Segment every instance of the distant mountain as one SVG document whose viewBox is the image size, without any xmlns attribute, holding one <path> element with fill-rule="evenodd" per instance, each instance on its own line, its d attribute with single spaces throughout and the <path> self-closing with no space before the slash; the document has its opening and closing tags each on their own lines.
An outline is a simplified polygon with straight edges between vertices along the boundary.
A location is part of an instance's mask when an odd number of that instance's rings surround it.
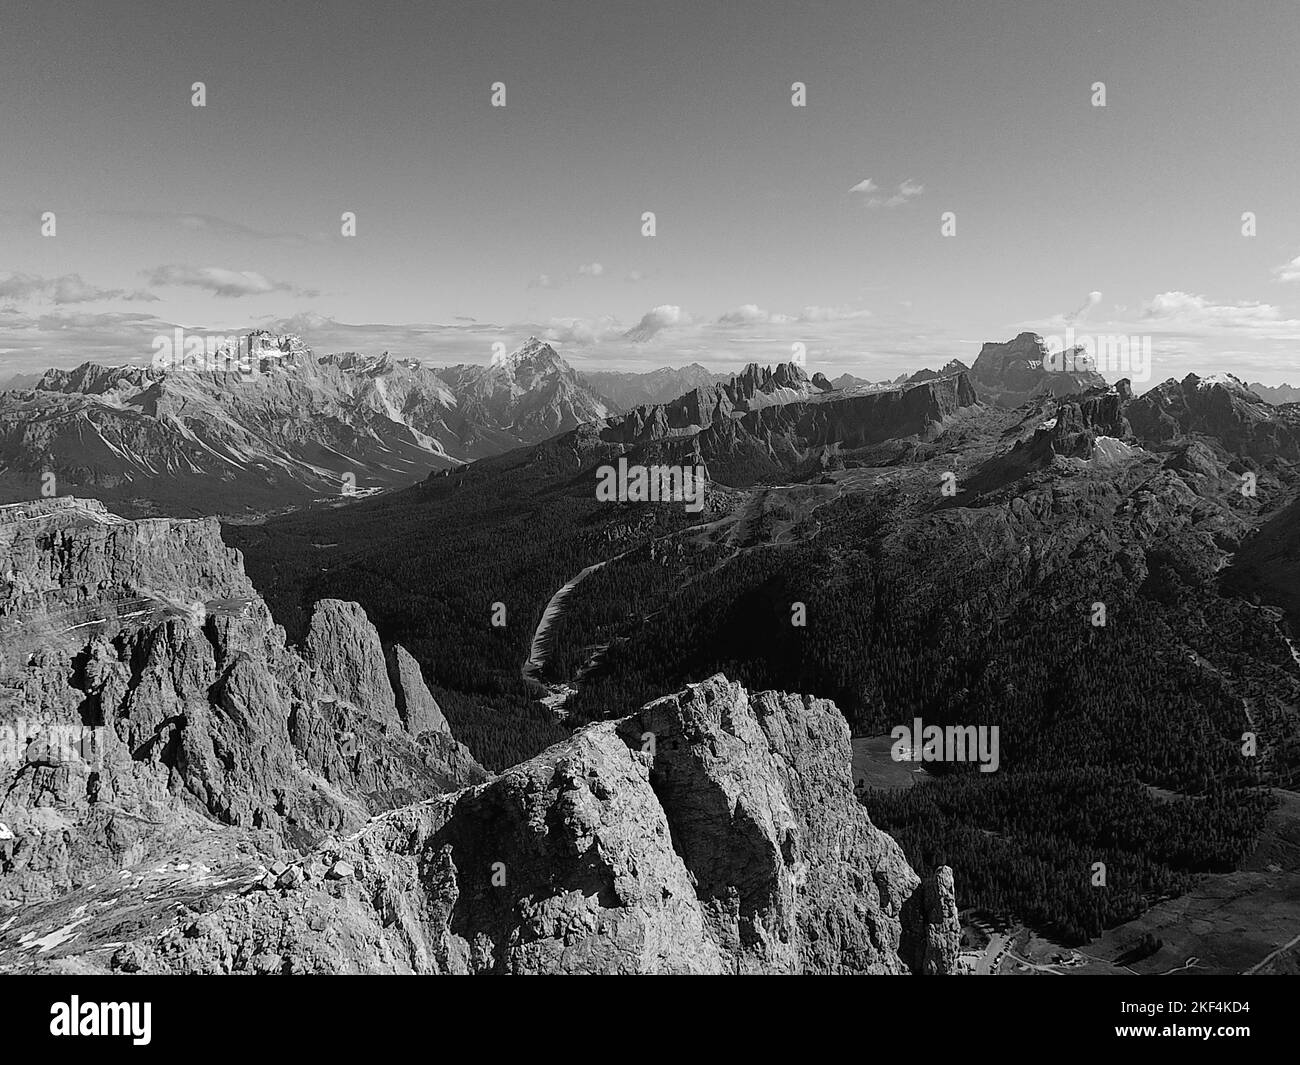
<svg viewBox="0 0 1300 1065">
<path fill-rule="evenodd" d="M 961 373 L 968 373 L 971 369 L 958 359 L 952 359 L 937 372 L 925 367 L 906 378 L 908 382 L 917 383 L 942 377 L 946 377 Z"/>
<path fill-rule="evenodd" d="M 598 420 L 616 412 L 617 405 L 592 391 L 574 369 L 548 344 L 532 336 L 520 349 L 501 360 L 486 364 L 462 364 L 433 371 L 451 389 L 470 452 L 465 458 L 479 458 L 485 453 L 497 453 L 520 444 L 536 442 L 586 422 Z"/>
<path fill-rule="evenodd" d="M 4 391 L 34 388 L 41 378 L 41 374 L 16 374 L 6 379 L 0 379 L 0 391 Z"/>
<path fill-rule="evenodd" d="M 970 368 L 958 359 L 952 359 L 938 371 L 926 368 L 910 373 L 904 372 L 889 380 L 871 381 L 846 372 L 830 382 L 834 388 L 844 390 L 869 386 L 875 389 L 890 389 L 904 384 L 919 383 L 964 372 L 969 372 Z"/>
<path fill-rule="evenodd" d="M 970 372 L 970 377 L 982 399 L 999 406 L 1015 408 L 1038 396 L 1062 396 L 1107 386 L 1105 379 L 1092 370 L 1050 370 L 1043 364 L 1048 352 L 1040 335 L 1025 331 L 1006 343 L 985 342 Z"/>
<path fill-rule="evenodd" d="M 656 452 L 683 464 L 705 464 L 711 478 L 733 486 L 780 480 L 850 463 L 855 451 L 906 438 L 926 436 L 960 408 L 977 404 L 977 394 L 964 374 L 913 386 L 836 389 L 820 373 L 810 380 L 802 368 L 792 363 L 765 368 L 752 364 L 727 384 L 698 389 L 666 404 L 639 407 L 622 416 L 609 419 L 599 431 L 601 440 L 636 446 L 653 445 Z"/>
<path fill-rule="evenodd" d="M 161 368 L 110 368 L 87 362 L 73 370 L 50 370 L 30 389 L 0 393 L 0 501 L 41 495 L 44 473 L 54 473 L 56 492 L 104 499 L 125 513 L 228 514 L 257 513 L 415 483 L 429 473 L 540 440 L 612 413 L 615 406 L 592 392 L 550 346 L 532 337 L 519 351 L 494 364 L 432 369 L 414 361 L 352 353 L 317 356 L 297 338 L 258 332 L 246 340 L 262 356 L 251 374 Z"/>
<path fill-rule="evenodd" d="M 832 385 L 821 375 L 811 379 L 797 364 L 789 363 L 765 368 L 751 363 L 740 373 L 721 383 L 706 384 L 665 402 L 641 405 L 618 417 L 609 419 L 602 434 L 605 439 L 631 442 L 694 434 L 712 424 L 716 412 L 725 417 L 768 406 L 793 402 L 832 392 Z"/>
<path fill-rule="evenodd" d="M 695 389 L 728 381 L 734 374 L 714 372 L 696 363 L 682 368 L 665 367 L 645 373 L 605 371 L 584 371 L 580 375 L 595 393 L 607 397 L 624 410 L 641 405 L 667 402 Z"/>
<path fill-rule="evenodd" d="M 1126 413 L 1135 433 L 1142 437 L 1147 447 L 1165 445 L 1189 437 L 1204 437 L 1219 441 L 1228 453 L 1259 462 L 1300 461 L 1300 429 L 1294 409 L 1269 405 L 1237 378 L 1229 374 L 1218 374 L 1202 378 L 1190 373 L 1180 382 L 1170 379 L 1151 389 L 1127 406 Z"/>
<path fill-rule="evenodd" d="M 1248 388 L 1266 402 L 1275 405 L 1300 402 L 1300 388 L 1286 383 L 1276 386 L 1269 386 L 1258 383 L 1251 383 Z"/>
<path fill-rule="evenodd" d="M 844 389 L 873 383 L 858 377 L 846 372 L 831 382 L 836 389 Z"/>
</svg>

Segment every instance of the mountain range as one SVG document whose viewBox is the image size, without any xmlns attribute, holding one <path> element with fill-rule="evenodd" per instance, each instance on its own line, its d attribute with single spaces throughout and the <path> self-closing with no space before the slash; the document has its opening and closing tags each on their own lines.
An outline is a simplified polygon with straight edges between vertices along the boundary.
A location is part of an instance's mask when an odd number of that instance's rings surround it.
<svg viewBox="0 0 1300 1065">
<path fill-rule="evenodd" d="M 0 398 L 18 440 L 47 416 L 65 428 L 90 404 L 155 423 L 214 424 L 229 403 L 244 421 L 346 395 L 348 423 L 401 434 L 387 408 L 462 411 L 479 432 L 450 436 L 497 452 L 431 464 L 423 478 L 337 507 L 302 507 L 260 522 L 123 518 L 96 502 L 62 497 L 0 509 L 0 617 L 5 721 L 38 707 L 61 723 L 103 728 L 103 765 L 92 774 L 33 740 L 5 788 L 0 893 L 23 908 L 0 938 L 0 968 L 134 971 L 693 972 L 950 972 L 980 953 L 987 915 L 1048 940 L 1087 972 L 1169 972 L 1194 955 L 1206 971 L 1295 966 L 1274 925 L 1216 902 L 1264 915 L 1300 895 L 1295 788 L 1300 776 L 1300 660 L 1285 614 L 1300 600 L 1300 405 L 1272 405 L 1232 375 L 1189 376 L 1147 388 L 1045 369 L 1042 339 L 1026 333 L 961 362 L 884 383 L 834 383 L 793 363 L 746 369 L 664 400 L 615 410 L 539 340 L 491 366 L 438 370 L 351 354 L 292 358 L 247 384 L 86 366 Z M 861 747 L 918 718 L 944 726 L 999 726 L 999 771 L 942 762 L 890 785 Z M 704 467 L 703 509 L 600 498 L 599 472 L 618 463 Z M 136 885 L 127 935 L 106 887 L 105 871 L 126 866 Z M 81 936 L 37 957 L 29 948 L 89 914 Z M 1087 887 L 1096 861 L 1109 871 L 1106 893 Z M 279 455 L 294 438 L 265 428 Z M 273 949 L 255 929 L 282 930 Z"/>
<path fill-rule="evenodd" d="M 317 356 L 296 337 L 256 333 L 249 338 L 278 357 L 264 358 L 252 374 L 183 369 L 107 368 L 89 362 L 70 371 L 50 370 L 32 387 L 0 393 L 0 499 L 17 500 L 40 495 L 45 475 L 53 473 L 59 494 L 78 493 L 110 502 L 127 514 L 252 514 L 324 500 L 334 501 L 415 482 L 434 469 L 446 468 L 542 439 L 609 413 L 615 407 L 589 389 L 551 347 L 533 338 L 513 354 L 490 364 L 430 368 L 414 361 L 346 353 Z"/>
<path fill-rule="evenodd" d="M 728 382 L 734 374 L 730 372 L 716 373 L 696 363 L 681 368 L 665 367 L 644 373 L 589 370 L 581 371 L 581 377 L 593 391 L 608 398 L 622 411 L 641 405 L 666 403 L 695 389 Z"/>
<path fill-rule="evenodd" d="M 715 374 L 697 365 L 642 374 L 576 372 L 550 345 L 536 338 L 491 363 L 432 368 L 416 361 L 348 352 L 317 356 L 299 337 L 259 331 L 240 342 L 260 355 L 251 374 L 161 367 L 106 367 L 91 363 L 16 382 L 0 394 L 0 501 L 19 501 L 49 492 L 99 498 L 127 515 L 208 514 L 247 518 L 312 503 L 334 503 L 415 483 L 428 474 L 537 442 L 584 424 L 610 423 L 613 434 L 627 433 L 652 410 L 665 410 L 669 425 L 704 418 L 720 403 L 727 416 L 837 392 L 886 391 L 898 385 L 957 376 L 966 368 L 955 360 L 938 372 L 924 370 L 893 383 L 836 385 L 795 365 L 764 370 L 753 363 L 735 375 Z M 1001 360 L 995 365 L 989 344 L 969 377 L 986 398 L 1024 395 L 1090 383 Z M 733 442 L 737 462 L 753 448 Z M 683 405 L 704 404 L 688 416 Z"/>
<path fill-rule="evenodd" d="M 1300 886 L 1296 807 L 1286 799 L 1300 777 L 1300 668 L 1276 589 L 1300 587 L 1300 562 L 1284 547 L 1300 494 L 1300 407 L 1270 405 L 1229 374 L 1164 382 L 1139 394 L 1125 381 L 1072 390 L 1037 362 L 1042 347 L 1016 339 L 976 366 L 892 387 L 825 388 L 793 364 L 760 370 L 430 477 L 420 485 L 326 514 L 303 512 L 225 531 L 291 636 L 309 627 L 312 603 L 327 595 L 359 601 L 382 633 L 429 661 L 451 630 L 465 640 L 435 694 L 457 734 L 488 769 L 520 763 L 585 723 L 612 721 L 719 672 L 749 690 L 795 691 L 832 701 L 861 742 L 918 718 L 943 725 L 998 724 L 1002 766 L 987 777 L 963 765 L 936 765 L 923 786 L 863 791 L 872 821 L 895 833 L 921 876 L 951 866 L 961 908 L 1007 915 L 1069 947 L 1093 942 L 1077 964 L 1105 972 L 1166 970 L 1195 954 L 1210 971 L 1240 971 L 1275 951 L 1265 924 L 1246 935 L 1214 918 L 1189 929 L 1181 907 L 1209 908 L 1226 891 L 1252 912 Z M 704 509 L 598 499 L 598 471 L 619 463 L 704 465 L 708 479 Z M 1086 869 L 1101 860 L 1111 875 L 1105 895 L 1088 892 Z M 506 625 L 484 627 L 496 603 L 507 609 Z M 1242 733 L 1256 735 L 1258 755 L 1242 758 Z"/>
</svg>

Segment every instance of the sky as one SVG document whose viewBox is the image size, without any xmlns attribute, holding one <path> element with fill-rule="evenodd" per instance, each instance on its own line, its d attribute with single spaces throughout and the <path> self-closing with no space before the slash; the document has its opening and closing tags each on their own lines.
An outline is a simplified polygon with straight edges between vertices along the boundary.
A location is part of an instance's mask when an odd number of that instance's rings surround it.
<svg viewBox="0 0 1300 1065">
<path fill-rule="evenodd" d="M 1154 380 L 1222 370 L 1268 384 L 1300 380 L 1300 11 L 1296 2 L 899 0 L 483 2 L 75 2 L 9 3 L 0 23 L 0 376 L 87 361 L 149 362 L 157 335 L 266 327 L 296 331 L 316 350 L 387 351 L 437 364 L 489 361 L 493 345 L 544 336 L 577 368 L 647 369 L 698 362 L 716 369 L 788 359 L 801 343 L 809 370 L 879 379 L 976 353 L 1021 331 L 1150 337 Z M 805 106 L 792 106 L 793 83 L 806 86 Z M 193 83 L 203 82 L 206 106 L 194 107 Z M 505 107 L 493 106 L 494 83 L 505 84 Z M 355 213 L 355 235 L 343 235 L 343 213 Z"/>
</svg>

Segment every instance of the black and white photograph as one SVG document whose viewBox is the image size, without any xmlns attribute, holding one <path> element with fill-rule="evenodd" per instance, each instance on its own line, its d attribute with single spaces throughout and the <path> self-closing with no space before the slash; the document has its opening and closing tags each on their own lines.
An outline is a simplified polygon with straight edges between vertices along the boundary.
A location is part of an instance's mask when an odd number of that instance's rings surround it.
<svg viewBox="0 0 1300 1065">
<path fill-rule="evenodd" d="M 1040 977 L 1044 980 L 780 985 L 789 1010 L 853 1012 L 868 1000 L 922 1043 L 945 1033 L 898 1010 L 977 1008 L 1009 1051 L 1202 1043 L 1222 1058 L 1287 1019 L 1279 977 L 1300 969 L 1300 3 L 1190 0 L 6 0 L 0 7 L 0 988 L 35 1003 L 4 1022 L 40 1050 L 193 1046 L 307 1052 L 296 1031 L 227 1030 L 222 1015 L 288 1001 L 328 1029 L 334 1011 L 468 1009 L 483 995 L 391 980 L 185 984 L 172 976 L 534 975 Z M 728 1023 L 770 1026 L 739 990 Z M 1060 982 L 1078 976 L 1201 979 Z"/>
</svg>

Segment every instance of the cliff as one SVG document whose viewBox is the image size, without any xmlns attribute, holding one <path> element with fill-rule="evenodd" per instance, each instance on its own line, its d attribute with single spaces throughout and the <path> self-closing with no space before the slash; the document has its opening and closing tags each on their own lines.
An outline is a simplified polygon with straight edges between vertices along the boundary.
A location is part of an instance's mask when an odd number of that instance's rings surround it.
<svg viewBox="0 0 1300 1065">
<path fill-rule="evenodd" d="M 892 839 L 874 827 L 850 788 L 848 729 L 832 703 L 766 691 L 754 694 L 718 675 L 617 721 L 596 724 L 491 781 L 380 815 L 357 834 L 269 870 L 235 856 L 223 869 L 189 873 L 189 860 L 147 872 L 135 900 L 156 880 L 170 884 L 170 906 L 135 911 L 132 923 L 144 933 L 123 939 L 120 926 L 82 925 L 77 944 L 57 945 L 39 968 L 157 973 L 716 973 L 940 973 L 954 970 L 959 934 L 949 872 L 941 869 L 932 888 L 923 888 Z M 94 887 L 20 916 L 9 938 L 44 936 L 74 912 L 95 912 L 102 892 Z M 0 967 L 24 971 L 11 952 L 0 952 Z"/>
<path fill-rule="evenodd" d="M 468 751 L 448 735 L 413 659 L 397 672 L 402 706 L 420 708 L 403 722 L 377 633 L 356 604 L 317 603 L 307 652 L 293 650 L 245 576 L 238 553 L 224 547 L 214 520 L 121 522 L 92 501 L 58 499 L 0 510 L 0 726 L 13 741 L 10 758 L 0 758 L 0 818 L 12 838 L 0 845 L 0 899 L 27 903 L 52 896 L 174 846 L 207 819 L 257 833 L 268 853 L 314 846 L 327 834 L 358 829 L 372 813 L 486 778 Z M 69 753 L 68 736 L 86 741 Z"/>
<path fill-rule="evenodd" d="M 876 828 L 852 791 L 849 728 L 832 702 L 776 692 L 751 693 L 719 674 L 620 719 L 596 724 L 491 780 L 454 739 L 414 660 L 398 645 L 385 647 L 359 606 L 328 600 L 318 603 L 301 652 L 289 646 L 211 522 L 121 522 L 95 504 L 59 499 L 7 511 L 0 532 L 6 650 L 0 726 L 39 725 L 0 769 L 0 916 L 0 971 L 235 973 L 903 973 L 953 971 L 959 936 L 950 875 L 942 870 L 927 892 L 892 838 Z M 74 751 L 55 738 L 70 731 L 95 737 Z"/>
<path fill-rule="evenodd" d="M 969 373 L 982 399 L 999 406 L 1015 408 L 1039 396 L 1062 396 L 1095 388 L 1105 388 L 1107 383 L 1101 375 L 1090 369 L 1048 369 L 1044 361 L 1048 353 L 1041 336 L 1030 332 L 1024 332 L 1007 342 L 985 342 Z"/>
</svg>

